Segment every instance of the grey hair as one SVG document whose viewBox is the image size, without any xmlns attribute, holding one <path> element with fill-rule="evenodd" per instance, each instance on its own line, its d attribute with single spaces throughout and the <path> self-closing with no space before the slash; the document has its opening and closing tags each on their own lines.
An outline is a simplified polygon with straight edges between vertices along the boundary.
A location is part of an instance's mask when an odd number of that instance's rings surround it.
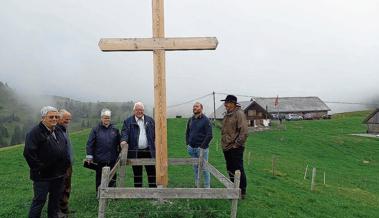
<svg viewBox="0 0 379 218">
<path fill-rule="evenodd" d="M 199 104 L 203 110 L 203 104 L 199 102 L 195 102 L 194 105 Z"/>
<path fill-rule="evenodd" d="M 58 111 L 61 118 L 62 118 L 64 114 L 70 114 L 71 116 L 71 113 L 65 109 L 59 109 L 59 111 Z"/>
<path fill-rule="evenodd" d="M 101 110 L 101 115 L 100 113 L 101 117 L 104 116 L 111 116 L 111 110 L 107 108 L 105 108 Z"/>
<path fill-rule="evenodd" d="M 144 109 L 144 104 L 141 102 L 136 102 L 134 105 L 133 109 L 134 111 L 137 106 L 143 107 L 141 108 Z"/>
<path fill-rule="evenodd" d="M 48 112 L 58 112 L 57 108 L 50 106 L 44 106 L 43 108 L 42 106 L 40 113 L 41 111 L 41 117 L 45 117 L 46 116 Z"/>
</svg>

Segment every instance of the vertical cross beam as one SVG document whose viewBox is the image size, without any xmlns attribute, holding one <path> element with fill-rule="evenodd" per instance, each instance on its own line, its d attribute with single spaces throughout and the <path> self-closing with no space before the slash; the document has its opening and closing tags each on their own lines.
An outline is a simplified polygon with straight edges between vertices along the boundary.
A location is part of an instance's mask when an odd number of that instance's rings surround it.
<svg viewBox="0 0 379 218">
<path fill-rule="evenodd" d="M 167 140 L 167 125 L 166 94 L 165 57 L 165 49 L 160 49 L 158 50 L 153 50 L 154 76 L 154 103 L 155 107 L 154 109 L 155 121 L 156 127 L 155 125 L 156 140 L 155 138 L 156 150 L 156 179 L 157 185 L 161 185 L 164 187 L 166 187 L 168 183 L 168 175 Z M 152 0 L 152 18 L 153 38 L 164 38 L 164 0 Z"/>
<path fill-rule="evenodd" d="M 99 46 L 102 51 L 153 51 L 154 75 L 154 106 L 155 124 L 156 164 L 156 171 L 157 185 L 164 187 L 167 187 L 168 181 L 168 166 L 167 143 L 167 126 L 166 91 L 165 58 L 165 51 L 184 50 L 215 50 L 218 44 L 216 37 L 194 37 L 172 38 L 165 38 L 164 33 L 164 0 L 152 0 L 152 6 L 153 38 L 104 38 L 99 41 Z"/>
</svg>

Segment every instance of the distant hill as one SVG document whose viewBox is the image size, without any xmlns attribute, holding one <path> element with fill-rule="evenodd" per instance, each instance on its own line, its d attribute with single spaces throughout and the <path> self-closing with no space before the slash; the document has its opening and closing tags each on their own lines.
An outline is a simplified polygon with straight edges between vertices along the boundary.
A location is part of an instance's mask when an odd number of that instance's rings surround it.
<svg viewBox="0 0 379 218">
<path fill-rule="evenodd" d="M 65 97 L 44 95 L 38 96 L 21 93 L 17 93 L 10 87 L 7 84 L 0 81 L 0 147 L 23 143 L 26 134 L 30 128 L 39 122 L 40 118 L 40 110 L 43 106 L 48 105 L 54 106 L 59 109 L 63 108 L 69 111 L 73 114 L 73 119 L 70 128 L 73 130 L 78 130 L 94 126 L 98 123 L 101 109 L 108 108 L 112 110 L 112 122 L 119 123 L 127 117 L 131 115 L 134 103 L 132 101 L 126 102 L 83 102 Z"/>
</svg>

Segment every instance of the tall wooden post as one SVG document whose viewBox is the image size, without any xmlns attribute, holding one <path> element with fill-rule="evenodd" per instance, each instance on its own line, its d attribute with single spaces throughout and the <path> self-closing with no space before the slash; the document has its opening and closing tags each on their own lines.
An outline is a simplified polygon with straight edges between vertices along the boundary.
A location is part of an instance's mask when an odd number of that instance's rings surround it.
<svg viewBox="0 0 379 218">
<path fill-rule="evenodd" d="M 103 188 L 104 189 L 108 187 L 109 179 L 110 168 L 108 167 L 103 167 L 102 170 L 101 184 L 100 185 L 98 188 L 99 203 L 98 214 L 98 218 L 105 218 L 105 212 L 107 201 L 107 199 L 103 197 L 102 196 L 102 192 L 104 192 Z"/>
<path fill-rule="evenodd" d="M 238 203 L 238 199 L 233 199 L 232 201 L 231 214 L 231 218 L 236 218 L 237 216 Z M 239 189 L 240 187 L 240 180 L 241 172 L 238 170 L 235 171 L 234 182 L 234 187 L 235 189 Z"/>
<path fill-rule="evenodd" d="M 153 51 L 154 77 L 154 116 L 156 125 L 155 130 L 156 158 L 156 177 L 158 186 L 167 187 L 168 181 L 168 166 L 167 143 L 167 120 L 166 86 L 165 63 L 165 51 L 184 50 L 212 50 L 216 49 L 218 42 L 215 37 L 194 37 L 172 38 L 165 38 L 164 29 L 164 0 L 152 0 L 152 20 L 153 38 L 104 38 L 99 41 L 99 46 L 102 51 Z"/>
<path fill-rule="evenodd" d="M 155 106 L 154 110 L 156 127 L 155 125 L 156 139 L 155 138 L 156 149 L 156 175 L 157 185 L 161 185 L 164 187 L 166 187 L 168 183 L 168 175 L 167 140 L 167 122 L 166 118 L 167 116 L 166 101 L 165 58 L 165 50 L 153 50 L 154 74 L 154 101 Z M 152 0 L 153 20 L 153 38 L 164 38 L 164 0 Z"/>
</svg>

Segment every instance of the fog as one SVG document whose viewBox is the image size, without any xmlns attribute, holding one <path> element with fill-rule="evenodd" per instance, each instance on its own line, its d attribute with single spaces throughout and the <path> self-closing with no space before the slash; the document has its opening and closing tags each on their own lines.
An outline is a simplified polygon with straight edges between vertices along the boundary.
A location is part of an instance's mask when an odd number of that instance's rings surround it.
<svg viewBox="0 0 379 218">
<path fill-rule="evenodd" d="M 181 37 L 214 36 L 218 38 L 219 46 L 215 51 L 188 51 L 166 52 L 167 95 L 168 105 L 174 105 L 215 91 L 223 93 L 268 97 L 278 96 L 317 96 L 326 101 L 371 103 L 378 96 L 379 68 L 379 2 L 374 0 L 336 0 L 304 1 L 300 0 L 274 1 L 242 0 L 238 1 L 214 0 L 187 0 L 175 1 L 165 0 L 165 31 L 167 37 Z M 20 93 L 45 94 L 63 96 L 83 101 L 142 101 L 149 105 L 153 105 L 153 85 L 152 52 L 132 52 L 102 53 L 98 47 L 98 41 L 103 37 L 151 37 L 151 1 L 123 0 L 106 1 L 94 0 L 90 1 L 78 0 L 55 1 L 41 0 L 29 1 L 13 0 L 3 2 L 0 11 L 1 32 L 0 37 L 0 81 L 6 82 Z M 337 108 L 342 111 L 351 109 L 352 105 L 338 104 Z M 357 105 L 358 109 L 367 107 Z M 192 105 L 188 104 L 189 111 Z"/>
</svg>

